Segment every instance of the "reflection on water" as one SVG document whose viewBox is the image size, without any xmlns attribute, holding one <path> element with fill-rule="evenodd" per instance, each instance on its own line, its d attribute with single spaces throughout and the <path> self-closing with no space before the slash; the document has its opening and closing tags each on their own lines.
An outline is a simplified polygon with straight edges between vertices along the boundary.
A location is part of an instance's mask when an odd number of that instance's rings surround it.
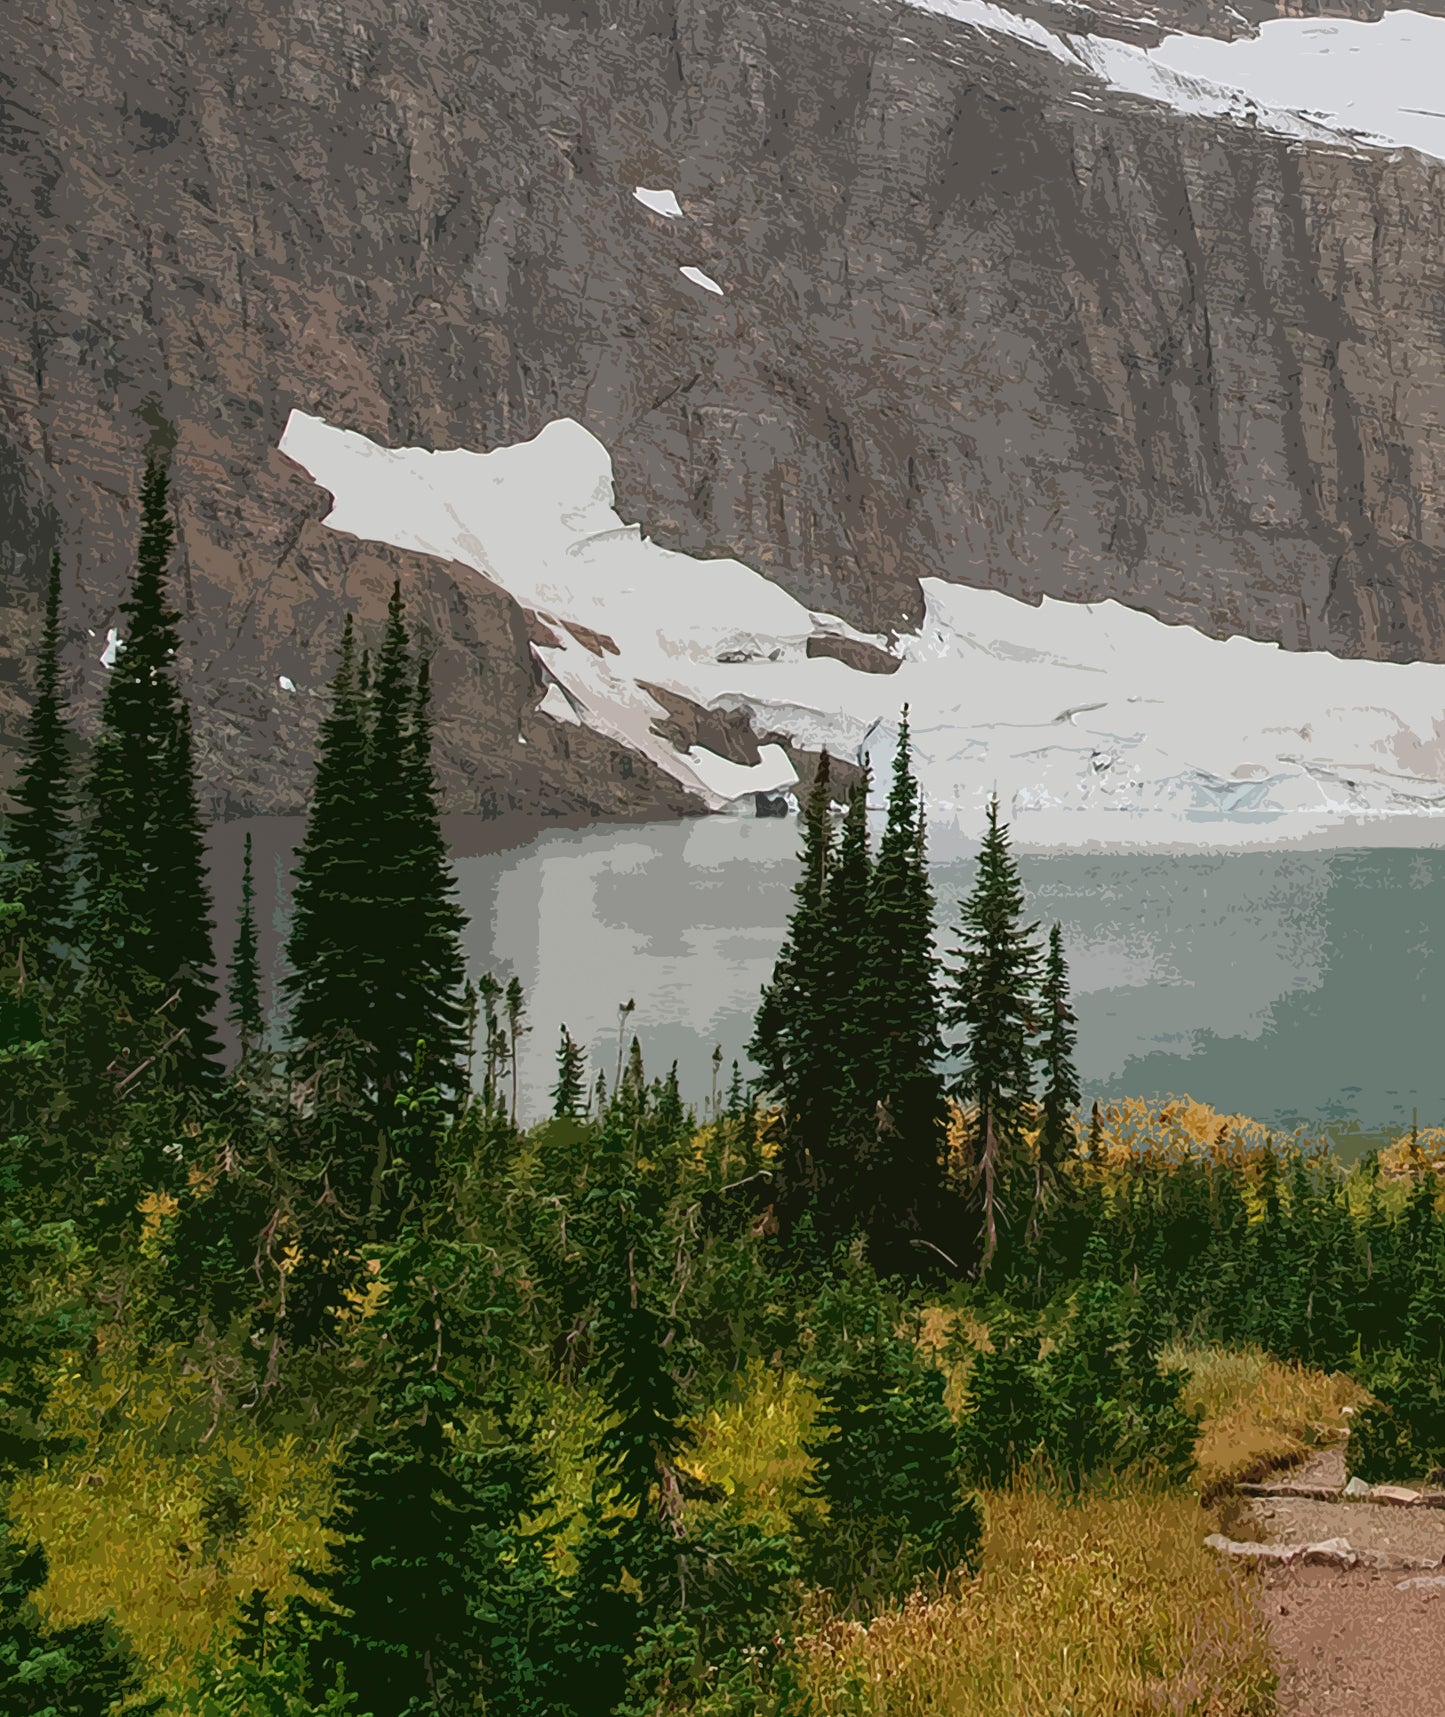
<svg viewBox="0 0 1445 1717">
<path fill-rule="evenodd" d="M 1445 850 L 1380 849 L 1219 854 L 1020 857 L 1031 917 L 1063 925 L 1079 1022 L 1078 1063 L 1087 1098 L 1182 1093 L 1281 1127 L 1303 1122 L 1372 1131 L 1445 1122 L 1445 1068 L 1438 1039 L 1445 998 Z M 527 1117 L 546 1111 L 560 1023 L 564 1022 L 611 1077 L 618 1055 L 618 1004 L 636 998 L 626 1031 L 640 1035 L 649 1072 L 661 1072 L 676 1057 L 685 1094 L 698 1103 L 711 1091 L 713 1045 L 741 1059 L 761 986 L 767 981 L 791 906 L 799 831 L 794 819 L 716 819 L 549 834 L 502 853 L 456 859 L 463 902 L 470 915 L 468 970 L 521 978 L 531 1029 L 521 1044 L 520 1088 Z M 218 905 L 223 947 L 234 920 L 234 881 L 223 851 L 255 830 L 265 959 L 278 940 L 272 883 L 299 828 L 271 820 L 218 830 Z M 973 860 L 955 857 L 934 867 L 946 947 L 959 898 L 972 884 Z"/>
<path fill-rule="evenodd" d="M 1445 1076 L 1438 1026 L 1445 1006 L 1445 852 L 1388 850 L 1206 855 L 1024 856 L 1019 860 L 1032 917 L 1063 925 L 1079 1022 L 1078 1067 L 1088 1096 L 1189 1094 L 1283 1127 L 1302 1122 L 1377 1129 L 1445 1121 Z M 459 860 L 473 963 L 520 976 L 529 993 L 534 1031 L 524 1046 L 521 1075 L 531 1109 L 544 1105 L 560 1021 L 589 1046 L 597 1066 L 616 1067 L 618 1003 L 636 997 L 627 1028 L 641 1036 L 649 1069 L 660 1071 L 676 1056 L 685 1091 L 697 1098 L 710 1091 L 712 1046 L 721 1042 L 727 1063 L 741 1054 L 792 903 L 798 831 L 794 821 L 707 821 L 547 836 L 511 853 Z M 946 946 L 959 897 L 972 885 L 971 859 L 934 867 Z"/>
</svg>

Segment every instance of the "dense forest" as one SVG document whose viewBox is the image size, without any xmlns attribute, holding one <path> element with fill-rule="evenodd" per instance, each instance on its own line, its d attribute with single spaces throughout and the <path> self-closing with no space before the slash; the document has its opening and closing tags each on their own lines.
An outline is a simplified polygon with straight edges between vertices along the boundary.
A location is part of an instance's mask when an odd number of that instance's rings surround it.
<svg viewBox="0 0 1445 1717">
<path fill-rule="evenodd" d="M 1226 1572 L 1197 1547 L 1229 1479 L 1271 1449 L 1221 1454 L 1224 1375 L 1314 1396 L 1296 1440 L 1347 1406 L 1350 1470 L 1366 1478 L 1428 1478 L 1445 1460 L 1445 1247 L 1434 1135 L 1410 1138 L 1345 1173 L 1326 1148 L 1192 1106 L 1086 1105 L 1078 1083 L 1063 936 L 1032 923 L 996 803 L 951 949 L 940 951 L 905 713 L 881 837 L 870 837 L 866 777 L 837 814 L 825 755 L 801 819 L 802 859 L 789 930 L 747 1048 L 760 1074 L 690 1107 L 672 1070 L 650 1076 L 621 1006 L 615 1066 L 596 1068 L 559 1021 L 553 1115 L 524 1127 L 517 1111 L 517 1044 L 532 1024 L 521 985 L 467 972 L 432 768 L 425 640 L 411 636 L 398 592 L 379 638 L 347 625 L 329 697 L 277 994 L 259 963 L 249 848 L 228 970 L 218 974 L 191 740 L 167 585 L 174 545 L 166 469 L 149 466 L 134 580 L 93 746 L 78 745 L 61 696 L 60 562 L 54 562 L 22 772 L 0 835 L 0 1711 L 31 1717 L 165 1710 L 195 1714 L 567 1714 L 1269 1711 L 1273 1681 Z M 1177 1571 L 1109 1561 L 1156 1530 L 1180 1547 Z M 228 1066 L 215 1029 L 224 1017 L 240 1043 Z"/>
</svg>

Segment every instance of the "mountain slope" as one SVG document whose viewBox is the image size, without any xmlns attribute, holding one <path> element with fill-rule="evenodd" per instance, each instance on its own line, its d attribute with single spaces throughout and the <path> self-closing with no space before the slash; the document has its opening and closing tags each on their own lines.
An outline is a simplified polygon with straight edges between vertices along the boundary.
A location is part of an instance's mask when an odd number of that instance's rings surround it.
<svg viewBox="0 0 1445 1717">
<path fill-rule="evenodd" d="M 1445 488 L 1438 479 L 1445 338 L 1445 164 L 1288 139 L 1118 95 L 1016 36 L 878 0 L 262 0 L 115 7 L 97 0 L 11 0 L 0 22 L 0 491 L 24 497 L 3 522 L 0 718 L 15 731 L 51 508 L 66 556 L 77 694 L 93 705 L 135 523 L 130 500 L 147 443 L 173 437 L 197 715 L 216 808 L 296 809 L 322 684 L 347 605 L 374 620 L 396 573 L 436 637 L 449 805 L 579 817 L 678 811 L 698 803 L 643 758 L 535 713 L 545 693 L 517 604 L 469 572 L 320 531 L 326 500 L 274 449 L 293 407 L 391 444 L 490 450 L 573 416 L 611 451 L 620 513 L 667 547 L 743 559 L 807 606 L 879 635 L 918 625 L 924 577 L 1090 602 L 1110 597 L 1204 631 L 1390 660 L 1445 660 Z M 684 217 L 650 212 L 634 187 L 670 187 Z M 1095 28 L 1149 41 L 1121 12 Z"/>
</svg>

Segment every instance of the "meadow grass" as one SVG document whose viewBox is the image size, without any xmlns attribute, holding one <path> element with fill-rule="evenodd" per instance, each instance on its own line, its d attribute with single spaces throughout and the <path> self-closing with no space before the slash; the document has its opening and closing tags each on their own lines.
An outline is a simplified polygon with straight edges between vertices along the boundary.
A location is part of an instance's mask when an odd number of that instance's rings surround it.
<svg viewBox="0 0 1445 1717">
<path fill-rule="evenodd" d="M 333 1442 L 310 1446 L 293 1434 L 266 1438 L 251 1428 L 222 1429 L 200 1442 L 214 1414 L 209 1381 L 186 1370 L 173 1352 L 161 1352 L 142 1365 L 113 1327 L 101 1330 L 99 1355 L 87 1366 L 69 1368 L 59 1379 L 46 1416 L 56 1433 L 76 1440 L 71 1452 L 18 1482 L 10 1498 L 10 1512 L 20 1534 L 44 1544 L 50 1566 L 40 1605 L 53 1622 L 67 1624 L 108 1613 L 123 1627 L 150 1674 L 149 1692 L 180 1696 L 195 1658 L 229 1634 L 235 1605 L 257 1587 L 279 1599 L 302 1587 L 299 1568 L 324 1564 L 330 1540 L 320 1524 L 330 1506 Z"/>
<path fill-rule="evenodd" d="M 987 1494 L 982 1572 L 933 1598 L 918 1595 L 867 1625 L 825 1618 L 796 1647 L 804 1682 L 822 1717 L 1127 1717 L 1131 1714 L 1192 1713 L 1214 1717 L 1261 1717 L 1275 1708 L 1268 1639 L 1244 1577 L 1202 1546 L 1201 1510 L 1193 1497 L 1180 1493 L 1085 1497 L 1073 1503 L 1032 1489 Z"/>
<path fill-rule="evenodd" d="M 1346 1422 L 1341 1409 L 1368 1399 L 1352 1380 L 1270 1360 L 1260 1352 L 1171 1345 L 1163 1360 L 1191 1372 L 1185 1398 L 1205 1409 L 1196 1488 L 1115 1490 L 1068 1499 L 1024 1485 L 986 1494 L 982 1571 L 880 1614 L 866 1627 L 831 1616 L 825 1593 L 807 1599 L 795 1650 L 797 1671 L 819 1717 L 1081 1717 L 1158 1712 L 1250 1717 L 1273 1709 L 1266 1631 L 1251 1601 L 1249 1579 L 1202 1546 L 1228 1485 L 1278 1466 L 1338 1437 Z M 112 1612 L 151 1670 L 150 1691 L 172 1695 L 182 1714 L 188 1672 L 197 1655 L 222 1643 L 237 1601 L 259 1586 L 279 1599 L 300 1586 L 299 1567 L 323 1565 L 336 1439 L 262 1435 L 227 1417 L 211 1437 L 212 1386 L 166 1350 L 141 1359 L 116 1327 L 102 1330 L 97 1358 L 60 1376 L 49 1417 L 77 1448 L 18 1486 L 12 1505 L 19 1530 L 44 1542 L 52 1564 L 41 1604 L 57 1622 Z M 782 1531 L 802 1499 L 809 1463 L 804 1448 L 819 1401 L 801 1376 L 756 1362 L 739 1375 L 731 1398 L 699 1417 L 684 1465 L 767 1530 Z M 596 1400 L 588 1389 L 537 1384 L 529 1399 L 550 1467 L 548 1508 L 536 1524 L 562 1529 L 554 1553 L 563 1572 L 572 1564 L 567 1530 L 592 1490 Z M 931 1306 L 912 1327 L 921 1343 L 950 1369 L 950 1402 L 963 1405 L 970 1354 L 989 1346 L 987 1324 L 977 1309 Z"/>
</svg>

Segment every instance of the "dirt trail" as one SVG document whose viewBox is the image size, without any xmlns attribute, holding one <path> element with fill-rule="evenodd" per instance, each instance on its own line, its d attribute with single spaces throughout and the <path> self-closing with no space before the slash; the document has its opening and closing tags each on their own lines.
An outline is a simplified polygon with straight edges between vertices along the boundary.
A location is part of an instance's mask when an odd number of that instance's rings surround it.
<svg viewBox="0 0 1445 1717">
<path fill-rule="evenodd" d="M 1445 1565 L 1433 1575 L 1422 1569 L 1362 1567 L 1347 1571 L 1297 1564 L 1262 1571 L 1258 1598 L 1269 1626 L 1280 1673 L 1279 1713 L 1285 1717 L 1445 1717 Z M 1387 1557 L 1445 1564 L 1445 1511 L 1352 1501 L 1334 1502 L 1276 1497 L 1250 1499 L 1247 1506 L 1260 1538 L 1290 1545 L 1343 1537 L 1356 1552 L 1377 1552 Z M 1300 1485 L 1343 1486 L 1343 1450 L 1331 1448 L 1280 1479 Z"/>
</svg>

